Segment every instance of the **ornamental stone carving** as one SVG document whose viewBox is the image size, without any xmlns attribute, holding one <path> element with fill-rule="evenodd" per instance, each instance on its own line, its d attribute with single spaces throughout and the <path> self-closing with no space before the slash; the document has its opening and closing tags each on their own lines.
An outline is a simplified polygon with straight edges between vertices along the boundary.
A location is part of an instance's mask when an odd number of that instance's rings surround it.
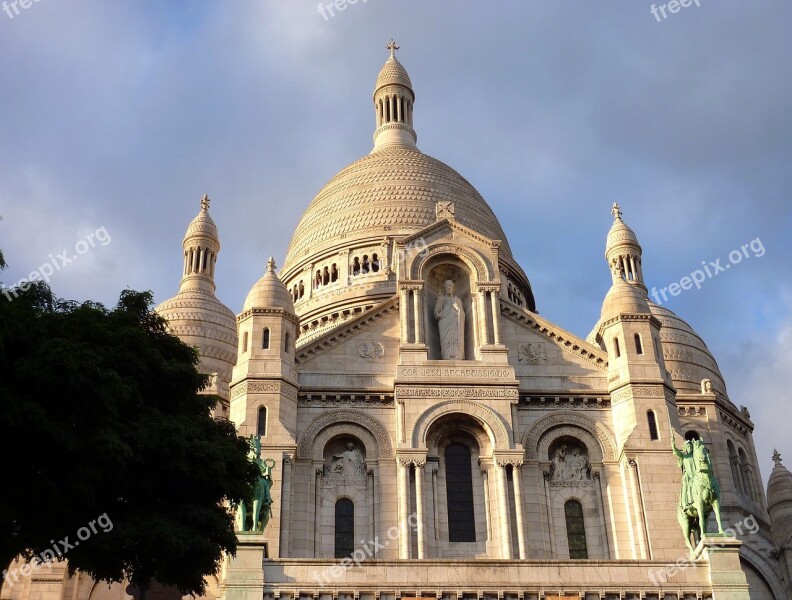
<svg viewBox="0 0 792 600">
<path fill-rule="evenodd" d="M 584 481 L 591 477 L 587 448 L 573 437 L 559 440 L 549 454 L 551 465 L 549 479 L 554 482 L 561 481 L 567 482 Z"/>
<path fill-rule="evenodd" d="M 426 442 L 426 435 L 431 423 L 441 416 L 453 413 L 458 413 L 471 417 L 480 423 L 494 439 L 494 448 L 509 448 L 510 446 L 508 430 L 502 418 L 494 411 L 481 403 L 470 400 L 460 399 L 456 400 L 450 400 L 438 403 L 428 409 L 417 419 L 411 439 L 413 447 L 418 448 L 423 446 Z"/>
<path fill-rule="evenodd" d="M 523 445 L 526 450 L 526 458 L 536 460 L 547 460 L 550 444 L 560 437 L 567 436 L 574 437 L 582 441 L 589 450 L 590 461 L 615 460 L 615 445 L 609 434 L 602 424 L 594 421 L 581 414 L 565 411 L 546 416 L 535 423 L 528 431 L 523 439 Z"/>
<path fill-rule="evenodd" d="M 543 343 L 524 343 L 519 346 L 518 361 L 521 363 L 532 365 L 538 365 L 546 362 L 546 357 L 544 345 Z"/>
<path fill-rule="evenodd" d="M 512 400 L 519 400 L 519 391 L 517 388 L 483 387 L 456 387 L 452 388 L 444 387 L 421 387 L 419 388 L 397 388 L 396 392 L 398 399 L 407 398 L 458 398 L 475 399 L 496 398 Z"/>
<path fill-rule="evenodd" d="M 367 341 L 359 343 L 358 350 L 360 358 L 375 360 L 373 359 L 380 359 L 384 356 L 385 350 L 383 345 L 379 342 Z"/>
<path fill-rule="evenodd" d="M 323 430 L 331 426 L 338 425 L 345 423 L 344 430 L 352 431 L 356 425 L 368 432 L 376 442 L 377 452 L 380 458 L 393 456 L 391 441 L 385 428 L 379 421 L 362 412 L 354 410 L 334 410 L 324 413 L 313 420 L 299 436 L 297 451 L 298 458 L 311 458 L 313 449 L 316 444 L 316 439 Z"/>
</svg>

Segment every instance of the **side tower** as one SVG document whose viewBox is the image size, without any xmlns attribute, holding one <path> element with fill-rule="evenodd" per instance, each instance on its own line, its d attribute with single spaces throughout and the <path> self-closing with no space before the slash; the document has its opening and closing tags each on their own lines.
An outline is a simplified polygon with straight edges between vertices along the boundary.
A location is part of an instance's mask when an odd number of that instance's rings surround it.
<svg viewBox="0 0 792 600">
<path fill-rule="evenodd" d="M 220 244 L 217 226 L 209 213 L 210 199 L 204 195 L 199 213 L 188 226 L 183 242 L 183 271 L 178 294 L 157 306 L 155 310 L 168 321 L 170 331 L 188 344 L 197 347 L 200 353 L 199 371 L 210 376 L 210 385 L 202 393 L 216 395 L 221 399 L 215 410 L 215 416 L 228 418 L 229 386 L 233 367 L 237 358 L 237 333 L 235 316 L 231 310 L 215 297 L 215 270 Z"/>
<path fill-rule="evenodd" d="M 231 420 L 236 424 L 241 435 L 259 435 L 262 441 L 262 458 L 275 460 L 276 466 L 272 473 L 272 515 L 265 531 L 271 555 L 276 557 L 279 552 L 279 540 L 283 534 L 288 537 L 290 486 L 290 475 L 297 434 L 297 372 L 295 366 L 295 343 L 298 321 L 291 296 L 275 271 L 275 261 L 270 257 L 264 276 L 251 288 L 238 319 L 240 341 L 238 362 L 234 368 L 231 386 Z M 281 529 L 281 521 L 287 525 Z"/>
<path fill-rule="evenodd" d="M 775 465 L 768 481 L 767 498 L 772 524 L 772 534 L 776 552 L 784 579 L 786 593 L 788 598 L 792 598 L 792 474 L 782 463 L 780 454 L 775 450 L 773 457 Z"/>
<path fill-rule="evenodd" d="M 613 425 L 619 449 L 619 457 L 628 505 L 627 534 L 638 558 L 648 559 L 673 558 L 680 552 L 682 537 L 678 530 L 668 529 L 668 524 L 676 522 L 677 492 L 680 472 L 671 449 L 672 437 L 680 427 L 675 398 L 676 391 L 666 369 L 660 339 L 661 323 L 652 313 L 648 302 L 642 267 L 642 250 L 634 231 L 623 221 L 620 206 L 613 204 L 614 222 L 607 236 L 606 256 L 612 275 L 612 286 L 605 298 L 596 339 L 608 354 L 608 391 L 611 396 Z"/>
</svg>

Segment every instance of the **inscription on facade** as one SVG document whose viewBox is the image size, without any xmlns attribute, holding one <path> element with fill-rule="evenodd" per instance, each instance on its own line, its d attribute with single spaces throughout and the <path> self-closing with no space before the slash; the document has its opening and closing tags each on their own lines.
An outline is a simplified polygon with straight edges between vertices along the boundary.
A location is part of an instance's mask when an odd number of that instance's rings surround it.
<svg viewBox="0 0 792 600">
<path fill-rule="evenodd" d="M 464 377 L 494 379 L 513 378 L 514 374 L 512 369 L 505 369 L 481 367 L 399 367 L 399 376 L 406 377 Z"/>
</svg>

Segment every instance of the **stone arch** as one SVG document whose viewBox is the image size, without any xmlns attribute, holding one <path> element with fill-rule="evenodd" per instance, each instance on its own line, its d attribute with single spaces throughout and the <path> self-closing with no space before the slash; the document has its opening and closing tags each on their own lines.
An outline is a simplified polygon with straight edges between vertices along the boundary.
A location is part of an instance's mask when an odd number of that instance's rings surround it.
<svg viewBox="0 0 792 600">
<path fill-rule="evenodd" d="M 606 430 L 601 424 L 594 421 L 583 415 L 566 411 L 549 415 L 538 420 L 526 433 L 523 439 L 523 445 L 526 451 L 526 458 L 536 460 L 547 460 L 548 453 L 550 444 L 560 437 L 567 436 L 576 437 L 588 447 L 590 462 L 599 462 L 615 460 L 615 444 Z"/>
<path fill-rule="evenodd" d="M 471 417 L 483 426 L 490 438 L 491 445 L 495 449 L 506 449 L 511 448 L 509 432 L 505 423 L 501 416 L 487 406 L 472 400 L 461 399 L 457 400 L 448 400 L 434 405 L 421 414 L 415 424 L 411 438 L 413 448 L 426 448 L 427 434 L 432 424 L 441 417 L 454 413 L 459 413 L 464 416 Z"/>
<path fill-rule="evenodd" d="M 454 430 L 466 434 L 475 441 L 479 448 L 479 452 L 483 455 L 492 450 L 492 443 L 488 433 L 484 427 L 475 419 L 468 419 L 468 423 L 462 423 L 456 422 L 452 425 Z M 442 439 L 450 435 L 450 431 L 443 427 L 430 427 L 427 433 L 426 445 L 429 455 L 440 450 Z M 441 419 L 435 419 L 433 423 L 436 424 Z M 473 421 L 478 426 L 475 426 L 469 421 Z M 452 416 L 456 413 L 452 413 L 448 416 Z M 463 417 L 463 415 L 457 415 Z"/>
<path fill-rule="evenodd" d="M 773 594 L 777 600 L 782 600 L 786 597 L 784 587 L 777 574 L 762 555 L 754 549 L 744 543 L 740 548 L 739 552 L 741 561 L 744 561 L 754 568 L 757 573 L 760 574 L 766 584 L 770 587 Z"/>
<path fill-rule="evenodd" d="M 376 460 L 393 456 L 392 445 L 390 438 L 384 426 L 379 421 L 360 411 L 345 409 L 340 409 L 327 412 L 320 415 L 311 422 L 299 436 L 296 455 L 298 459 L 309 459 L 322 460 L 322 453 L 325 445 L 333 437 L 343 434 L 348 434 L 358 437 L 365 446 L 367 460 Z"/>
<path fill-rule="evenodd" d="M 435 257 L 445 254 L 453 256 L 460 260 L 469 268 L 474 280 L 481 282 L 490 281 L 492 273 L 486 261 L 476 252 L 468 248 L 445 242 L 431 246 L 416 256 L 408 267 L 408 271 L 410 274 L 410 279 L 416 280 L 420 280 L 424 278 L 427 264 L 430 264 Z"/>
</svg>

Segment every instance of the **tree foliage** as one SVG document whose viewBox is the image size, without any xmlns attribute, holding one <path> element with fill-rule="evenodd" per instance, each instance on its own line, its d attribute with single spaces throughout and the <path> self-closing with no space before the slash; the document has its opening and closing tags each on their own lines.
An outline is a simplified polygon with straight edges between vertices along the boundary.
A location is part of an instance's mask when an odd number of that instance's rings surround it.
<svg viewBox="0 0 792 600">
<path fill-rule="evenodd" d="M 257 472 L 247 459 L 248 446 L 229 421 L 213 419 L 209 413 L 217 398 L 197 393 L 206 385 L 206 377 L 197 373 L 198 353 L 167 332 L 165 320 L 151 310 L 152 294 L 124 290 L 114 310 L 92 302 L 79 304 L 56 299 L 45 284 L 39 282 L 9 301 L 0 295 L 0 454 L 6 462 L 0 499 L 0 561 L 7 566 L 19 553 L 29 558 L 51 549 L 67 535 L 73 547 L 64 554 L 72 571 L 78 569 L 100 580 L 119 581 L 125 578 L 143 589 L 153 580 L 179 588 L 182 593 L 203 593 L 205 576 L 216 573 L 223 552 L 235 553 L 236 538 L 229 504 L 250 499 Z M 103 514 L 110 523 L 81 541 L 77 534 Z"/>
</svg>

